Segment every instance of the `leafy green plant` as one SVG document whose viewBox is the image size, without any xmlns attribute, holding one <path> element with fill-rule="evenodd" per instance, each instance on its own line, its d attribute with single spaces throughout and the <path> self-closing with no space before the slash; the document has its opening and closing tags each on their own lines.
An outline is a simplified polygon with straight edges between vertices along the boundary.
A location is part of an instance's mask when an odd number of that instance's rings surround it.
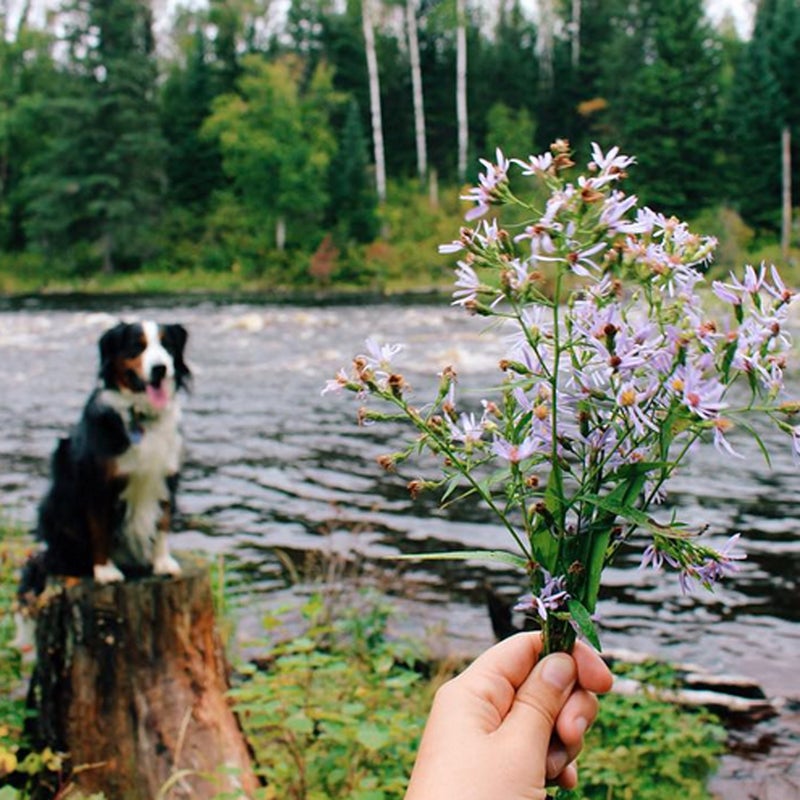
<svg viewBox="0 0 800 800">
<path fill-rule="evenodd" d="M 560 791 L 557 796 L 559 800 L 670 800 L 676 796 L 690 800 L 706 800 L 712 796 L 705 786 L 724 747 L 725 735 L 717 720 L 707 713 L 688 712 L 675 705 L 644 694 L 631 697 L 612 694 L 602 698 L 601 713 L 587 736 L 585 747 L 580 759 L 580 786 L 573 792 Z M 643 674 L 638 668 L 630 673 L 647 684 L 654 675 L 658 682 L 670 684 L 668 673 L 661 667 Z"/>
<path fill-rule="evenodd" d="M 383 800 L 402 798 L 433 690 L 409 664 L 409 649 L 385 636 L 387 610 L 364 599 L 364 607 L 354 608 L 332 621 L 326 616 L 324 598 L 318 594 L 307 603 L 303 613 L 310 626 L 304 635 L 273 647 L 264 668 L 249 668 L 248 680 L 233 691 L 237 709 L 268 785 L 262 797 L 311 800 L 346 796 L 352 800 Z"/>
<path fill-rule="evenodd" d="M 21 531 L 0 520 L 0 635 L 0 800 L 20 800 L 28 796 L 27 790 L 39 774 L 62 772 L 63 756 L 47 748 L 41 752 L 32 752 L 24 748 L 24 726 L 27 713 L 24 698 L 24 688 L 27 670 L 20 653 L 12 644 L 15 633 L 14 608 L 17 573 L 32 547 L 30 541 Z M 14 786 L 5 784 L 12 781 Z"/>
</svg>

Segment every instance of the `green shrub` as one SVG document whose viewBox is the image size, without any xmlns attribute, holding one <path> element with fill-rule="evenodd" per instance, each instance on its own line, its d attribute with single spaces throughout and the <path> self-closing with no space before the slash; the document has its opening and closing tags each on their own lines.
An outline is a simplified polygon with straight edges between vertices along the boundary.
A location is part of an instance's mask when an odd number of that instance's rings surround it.
<svg viewBox="0 0 800 800">
<path fill-rule="evenodd" d="M 725 733 L 715 718 L 706 713 L 687 711 L 672 703 L 662 701 L 645 694 L 631 696 L 612 694 L 602 697 L 600 714 L 587 736 L 585 748 L 579 760 L 580 784 L 577 791 L 557 793 L 558 800 L 674 800 L 677 796 L 685 800 L 708 800 L 712 796 L 705 787 L 724 748 Z M 624 673 L 648 686 L 671 688 L 675 686 L 675 675 L 664 665 L 647 664 L 630 668 L 623 665 L 614 671 Z"/>
<path fill-rule="evenodd" d="M 385 636 L 386 612 L 377 606 L 352 610 L 333 622 L 324 621 L 324 600 L 319 596 L 311 600 L 303 611 L 311 626 L 305 635 L 273 647 L 265 669 L 251 669 L 249 679 L 233 691 L 238 713 L 255 752 L 260 771 L 269 783 L 262 798 L 293 800 L 317 800 L 339 797 L 355 800 L 383 800 L 402 798 L 433 690 L 407 662 L 408 650 Z"/>
</svg>

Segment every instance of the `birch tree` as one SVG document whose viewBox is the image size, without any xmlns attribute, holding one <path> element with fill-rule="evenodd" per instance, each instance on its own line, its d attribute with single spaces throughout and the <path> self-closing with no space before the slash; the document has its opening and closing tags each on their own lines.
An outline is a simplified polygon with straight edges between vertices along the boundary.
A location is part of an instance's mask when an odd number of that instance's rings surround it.
<svg viewBox="0 0 800 800">
<path fill-rule="evenodd" d="M 424 181 L 427 173 L 427 154 L 425 116 L 424 111 L 422 75 L 421 73 L 419 44 L 417 32 L 416 0 L 406 0 L 405 11 L 412 85 L 417 163 L 417 168 L 420 181 Z"/>
<path fill-rule="evenodd" d="M 456 63 L 456 101 L 458 136 L 458 179 L 463 182 L 466 177 L 468 146 L 467 88 L 467 59 L 466 26 L 466 0 L 456 0 L 456 46 L 457 52 Z"/>
<path fill-rule="evenodd" d="M 380 83 L 374 33 L 373 8 L 373 0 L 362 0 L 362 20 L 368 75 L 371 118 L 375 168 L 376 194 L 381 205 L 386 199 L 386 182 L 385 157 L 380 92 Z"/>
<path fill-rule="evenodd" d="M 783 128 L 781 136 L 782 166 L 782 208 L 781 239 L 781 253 L 784 261 L 788 261 L 791 242 L 792 216 L 792 193 L 791 170 L 791 131 L 788 125 Z"/>
<path fill-rule="evenodd" d="M 572 0 L 571 39 L 571 58 L 573 68 L 577 69 L 580 63 L 580 42 L 582 5 L 581 0 Z"/>
<path fill-rule="evenodd" d="M 539 0 L 539 28 L 536 50 L 539 62 L 540 74 L 540 83 L 543 89 L 550 89 L 553 85 L 554 73 L 553 57 L 555 28 L 555 11 L 553 5 L 553 0 Z"/>
</svg>

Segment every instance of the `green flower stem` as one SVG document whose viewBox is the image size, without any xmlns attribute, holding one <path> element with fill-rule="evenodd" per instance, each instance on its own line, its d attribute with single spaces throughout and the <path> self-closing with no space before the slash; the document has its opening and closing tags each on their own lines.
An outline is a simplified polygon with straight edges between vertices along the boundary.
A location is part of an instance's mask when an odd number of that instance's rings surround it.
<svg viewBox="0 0 800 800">
<path fill-rule="evenodd" d="M 452 449 L 446 439 L 437 435 L 416 410 L 412 409 L 402 397 L 390 392 L 383 392 L 376 389 L 376 394 L 383 399 L 390 402 L 400 408 L 406 416 L 421 433 L 433 439 L 438 449 L 443 452 L 460 473 L 507 529 L 523 554 L 530 559 L 531 555 L 525 544 L 507 517 L 499 508 L 492 497 L 473 476 L 468 466 L 462 463 L 458 456 Z"/>
<path fill-rule="evenodd" d="M 557 652 L 572 652 L 577 635 L 568 618 L 558 615 L 551 614 L 542 624 L 542 632 L 543 642 L 542 657 Z"/>
</svg>

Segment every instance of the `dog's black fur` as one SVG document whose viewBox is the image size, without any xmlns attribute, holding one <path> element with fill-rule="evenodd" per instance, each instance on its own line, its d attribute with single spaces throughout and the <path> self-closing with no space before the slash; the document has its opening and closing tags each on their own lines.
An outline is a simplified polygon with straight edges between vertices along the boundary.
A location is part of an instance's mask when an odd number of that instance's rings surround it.
<svg viewBox="0 0 800 800">
<path fill-rule="evenodd" d="M 51 463 L 51 485 L 39 508 L 37 535 L 47 545 L 42 568 L 28 571 L 41 585 L 41 574 L 92 576 L 101 581 L 119 580 L 125 575 L 179 571 L 166 550 L 165 539 L 173 510 L 182 446 L 179 428 L 180 412 L 176 391 L 187 386 L 191 373 L 183 357 L 188 334 L 180 324 L 120 323 L 104 333 L 99 342 L 99 386 L 91 393 L 75 428 L 57 444 Z"/>
</svg>

